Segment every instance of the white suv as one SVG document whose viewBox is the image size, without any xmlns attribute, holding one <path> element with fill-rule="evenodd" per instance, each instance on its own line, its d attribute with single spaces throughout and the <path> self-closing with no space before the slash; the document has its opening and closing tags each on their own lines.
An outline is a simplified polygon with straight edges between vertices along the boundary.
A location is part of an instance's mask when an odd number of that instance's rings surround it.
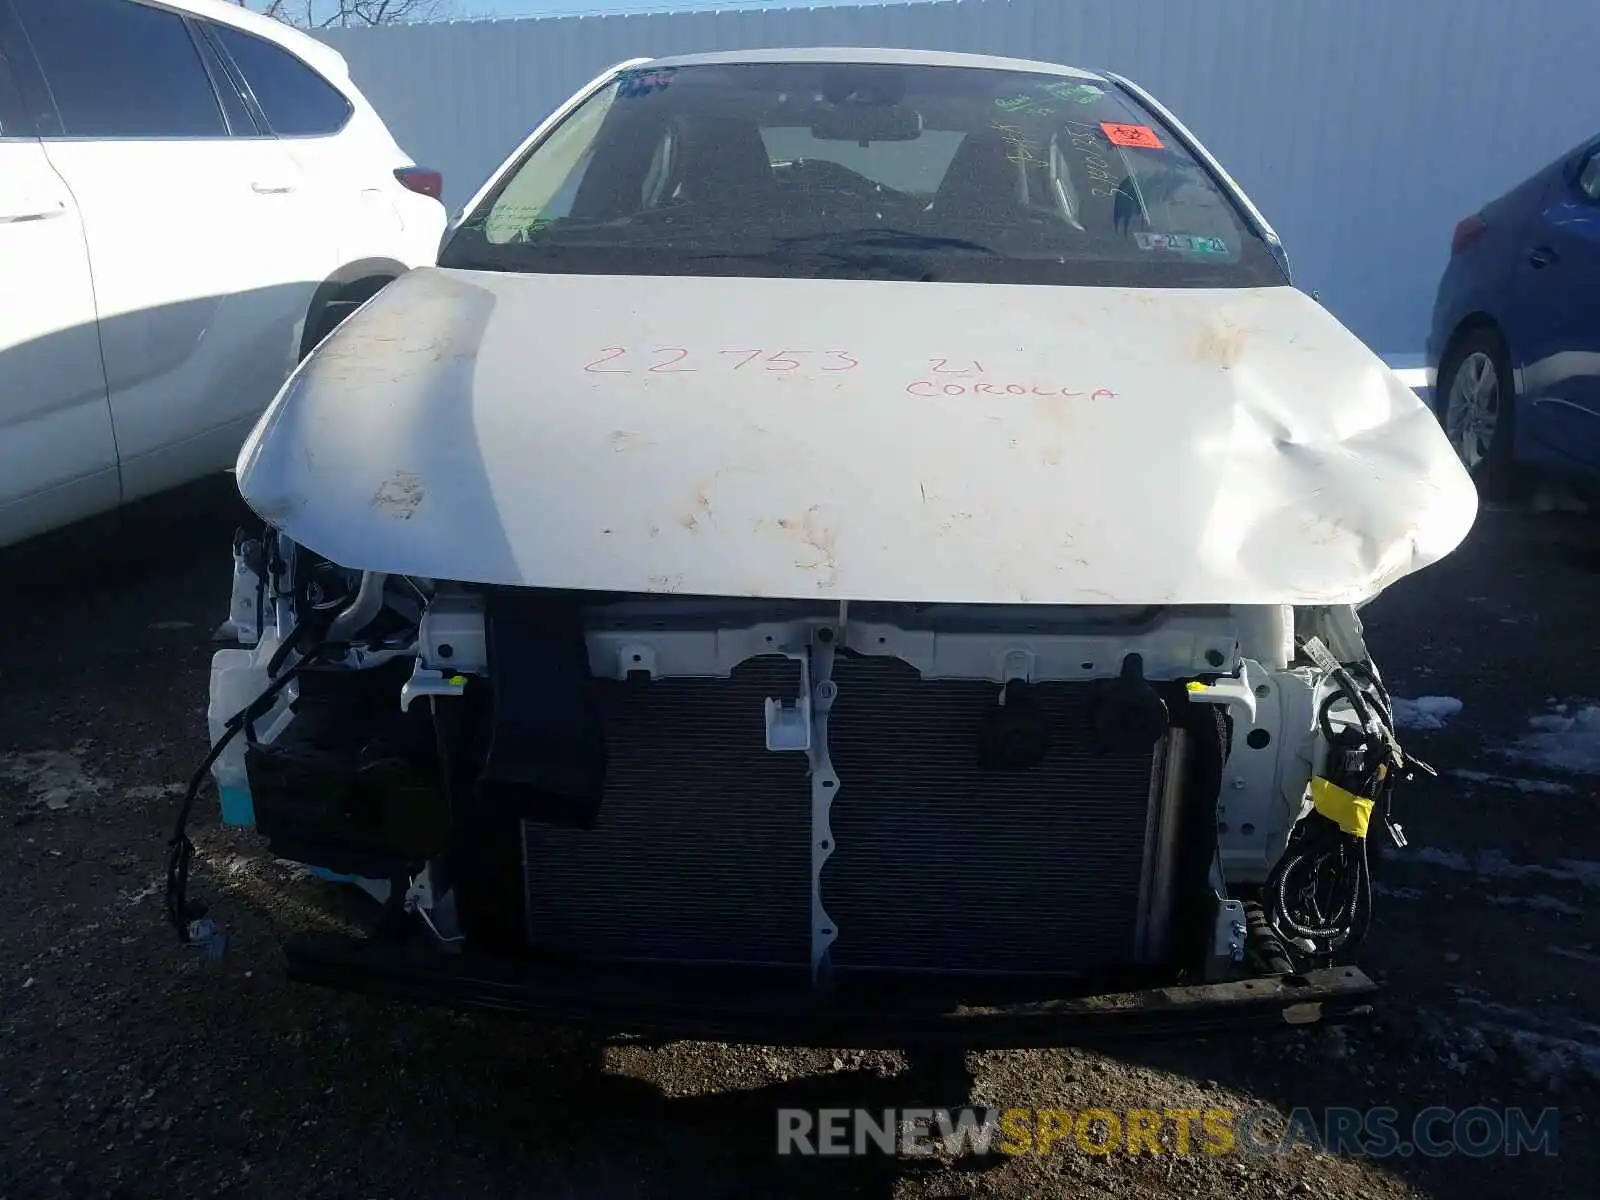
<svg viewBox="0 0 1600 1200">
<path fill-rule="evenodd" d="M 215 0 L 0 0 L 0 546 L 228 467 L 251 426 L 297 363 L 348 313 L 408 268 L 433 262 L 446 222 L 438 173 L 415 166 L 353 84 L 339 53 L 286 25 Z"/>
</svg>

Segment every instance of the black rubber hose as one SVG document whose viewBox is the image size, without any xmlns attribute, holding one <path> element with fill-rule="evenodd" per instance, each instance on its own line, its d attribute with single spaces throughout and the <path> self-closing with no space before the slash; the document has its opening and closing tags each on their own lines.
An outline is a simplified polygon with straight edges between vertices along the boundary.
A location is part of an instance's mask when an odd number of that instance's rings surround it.
<svg viewBox="0 0 1600 1200">
<path fill-rule="evenodd" d="M 1272 974 L 1290 974 L 1295 968 L 1289 952 L 1272 926 L 1260 904 L 1252 902 L 1245 905 L 1246 917 L 1246 940 L 1248 953 L 1265 972 Z"/>
<path fill-rule="evenodd" d="M 264 689 L 262 693 L 227 721 L 223 731 L 191 778 L 179 807 L 173 834 L 170 839 L 165 900 L 167 916 L 182 941 L 189 943 L 189 924 L 204 914 L 204 907 L 190 903 L 187 893 L 194 846 L 187 834 L 187 827 L 195 801 L 211 769 L 233 739 L 269 710 L 279 694 L 320 649 L 320 645 L 300 659 Z M 292 634 L 285 644 L 291 644 L 295 640 Z"/>
</svg>

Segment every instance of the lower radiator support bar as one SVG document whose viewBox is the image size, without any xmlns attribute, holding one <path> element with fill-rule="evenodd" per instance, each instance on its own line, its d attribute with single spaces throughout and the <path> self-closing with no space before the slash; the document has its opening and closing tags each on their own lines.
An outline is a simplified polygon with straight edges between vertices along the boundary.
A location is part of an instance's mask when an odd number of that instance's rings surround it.
<svg viewBox="0 0 1600 1200">
<path fill-rule="evenodd" d="M 1149 1038 L 1241 1029 L 1275 1029 L 1369 1017 L 1379 987 L 1357 967 L 1342 967 L 1235 981 L 996 1005 L 966 1005 L 925 990 L 902 995 L 893 1004 L 841 1003 L 838 996 L 691 986 L 681 975 L 645 967 L 595 969 L 477 958 L 332 934 L 310 934 L 291 939 L 286 948 L 290 980 L 470 1011 L 489 1011 L 616 1032 L 688 1038 L 829 1047 L 900 1047 L 934 1044 L 1023 1048 L 1092 1043 L 1129 1037 Z"/>
</svg>

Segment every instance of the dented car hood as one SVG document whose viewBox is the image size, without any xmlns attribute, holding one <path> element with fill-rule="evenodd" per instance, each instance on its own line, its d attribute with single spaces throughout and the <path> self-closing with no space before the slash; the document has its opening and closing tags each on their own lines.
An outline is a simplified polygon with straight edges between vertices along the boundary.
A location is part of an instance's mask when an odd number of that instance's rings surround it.
<svg viewBox="0 0 1600 1200">
<path fill-rule="evenodd" d="M 1476 492 L 1430 412 L 1388 368 L 1317 303 L 1296 289 L 1170 290 L 883 281 L 513 274 L 422 268 L 399 278 L 345 323 L 289 380 L 246 442 L 236 466 L 240 492 L 257 513 L 301 544 L 347 567 L 469 582 L 634 592 L 978 603 L 1273 604 L 1358 603 L 1458 546 L 1476 517 Z"/>
</svg>

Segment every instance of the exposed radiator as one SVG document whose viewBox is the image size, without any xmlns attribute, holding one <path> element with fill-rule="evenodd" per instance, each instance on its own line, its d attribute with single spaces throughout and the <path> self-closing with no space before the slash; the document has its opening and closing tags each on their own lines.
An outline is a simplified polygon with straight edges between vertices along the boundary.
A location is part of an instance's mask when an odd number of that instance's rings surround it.
<svg viewBox="0 0 1600 1200">
<path fill-rule="evenodd" d="M 831 957 L 836 969 L 1004 972 L 1078 971 L 1131 962 L 1140 956 L 1163 755 L 1102 757 L 1089 750 L 1090 691 L 1084 684 L 1040 684 L 1032 692 L 1053 723 L 1052 747 L 1040 767 L 1021 773 L 977 768 L 977 723 L 999 688 L 983 681 L 924 681 L 900 659 L 838 656 L 832 672 L 839 689 L 829 724 L 829 746 L 840 785 L 830 813 L 835 850 L 822 871 L 822 901 L 839 932 Z M 610 763 L 599 823 L 590 831 L 525 824 L 528 928 L 534 945 L 591 959 L 809 965 L 810 795 L 806 755 L 765 750 L 763 700 L 794 697 L 800 686 L 799 664 L 777 655 L 748 660 L 726 680 L 665 679 L 602 684 Z"/>
<path fill-rule="evenodd" d="M 596 958 L 805 965 L 809 963 L 810 791 L 805 754 L 767 752 L 763 705 L 766 696 L 792 698 L 800 689 L 800 665 L 779 655 L 747 660 L 726 680 L 669 679 L 601 683 L 607 730 L 608 775 L 598 823 L 590 831 L 525 824 L 529 932 L 536 945 Z"/>
<path fill-rule="evenodd" d="M 839 690 L 830 723 L 830 751 L 841 784 L 830 814 L 836 848 L 823 870 L 822 896 L 840 934 L 831 951 L 836 966 L 1002 971 L 1074 970 L 1132 960 L 1152 791 L 1152 758 L 1096 757 L 1089 748 L 1090 711 L 1087 687 L 1062 683 L 1036 686 L 1032 693 L 1053 726 L 1052 748 L 1038 769 L 1016 772 L 980 771 L 976 761 L 979 719 L 999 692 L 995 683 L 962 680 L 923 682 L 913 668 L 897 659 L 838 660 L 832 673 Z"/>
</svg>

